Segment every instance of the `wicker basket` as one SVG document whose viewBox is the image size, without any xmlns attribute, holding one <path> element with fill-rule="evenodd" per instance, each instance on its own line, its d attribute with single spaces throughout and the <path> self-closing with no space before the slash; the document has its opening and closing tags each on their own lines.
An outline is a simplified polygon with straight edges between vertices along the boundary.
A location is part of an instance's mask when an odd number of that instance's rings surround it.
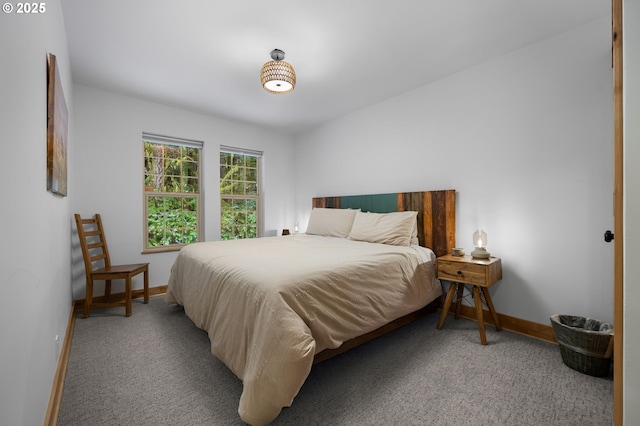
<svg viewBox="0 0 640 426">
<path fill-rule="evenodd" d="M 569 367 L 577 371 L 593 376 L 601 377 L 609 374 L 610 370 L 613 348 L 613 330 L 599 331 L 601 325 L 599 321 L 590 320 L 583 317 L 564 315 L 553 315 L 550 319 L 554 333 L 559 344 L 563 362 Z"/>
</svg>

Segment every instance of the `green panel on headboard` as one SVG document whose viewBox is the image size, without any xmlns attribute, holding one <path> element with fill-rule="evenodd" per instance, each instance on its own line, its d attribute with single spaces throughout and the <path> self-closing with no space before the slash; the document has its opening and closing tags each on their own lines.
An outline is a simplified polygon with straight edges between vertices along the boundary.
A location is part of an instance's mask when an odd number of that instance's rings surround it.
<svg viewBox="0 0 640 426">
<path fill-rule="evenodd" d="M 397 205 L 398 193 L 391 193 L 389 194 L 361 195 L 357 196 L 341 196 L 340 208 L 347 208 L 360 209 L 365 212 L 383 213 L 396 212 L 398 207 Z"/>
</svg>

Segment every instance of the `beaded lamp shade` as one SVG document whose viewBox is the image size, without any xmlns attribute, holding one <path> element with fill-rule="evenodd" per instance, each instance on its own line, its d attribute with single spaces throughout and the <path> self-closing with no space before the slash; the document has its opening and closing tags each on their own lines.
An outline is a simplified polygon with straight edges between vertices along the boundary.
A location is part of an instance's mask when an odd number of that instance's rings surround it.
<svg viewBox="0 0 640 426">
<path fill-rule="evenodd" d="M 278 49 L 274 49 L 271 53 L 272 60 L 263 65 L 261 73 L 261 83 L 264 89 L 270 93 L 281 94 L 289 93 L 294 89 L 296 82 L 296 76 L 293 67 L 288 63 L 284 61 L 284 52 Z"/>
</svg>

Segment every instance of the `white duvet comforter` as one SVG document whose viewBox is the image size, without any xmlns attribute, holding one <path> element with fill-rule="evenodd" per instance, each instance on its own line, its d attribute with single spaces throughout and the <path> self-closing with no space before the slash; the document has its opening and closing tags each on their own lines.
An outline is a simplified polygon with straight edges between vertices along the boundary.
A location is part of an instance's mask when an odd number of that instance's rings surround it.
<svg viewBox="0 0 640 426">
<path fill-rule="evenodd" d="M 208 332 L 212 353 L 229 367 L 244 383 L 238 411 L 244 421 L 253 425 L 267 424 L 277 417 L 283 407 L 290 405 L 309 374 L 315 354 L 325 349 L 338 347 L 345 341 L 373 330 L 399 317 L 423 307 L 441 294 L 441 286 L 434 273 L 435 256 L 430 250 L 419 247 L 403 247 L 353 241 L 341 238 L 297 234 L 288 236 L 244 240 L 197 243 L 186 246 L 181 250 L 173 266 L 168 286 L 167 302 L 183 305 L 187 316 L 199 327 Z"/>
</svg>

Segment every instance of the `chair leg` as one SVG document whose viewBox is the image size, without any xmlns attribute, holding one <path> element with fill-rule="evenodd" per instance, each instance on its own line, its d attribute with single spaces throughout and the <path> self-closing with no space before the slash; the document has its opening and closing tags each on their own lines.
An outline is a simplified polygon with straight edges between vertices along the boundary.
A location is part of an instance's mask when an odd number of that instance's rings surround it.
<svg viewBox="0 0 640 426">
<path fill-rule="evenodd" d="M 127 317 L 131 316 L 132 310 L 132 290 L 131 277 L 129 274 L 126 278 L 125 299 L 126 315 Z"/>
<path fill-rule="evenodd" d="M 93 288 L 93 282 L 91 279 L 87 279 L 86 284 L 86 291 L 84 307 L 83 312 L 83 319 L 88 318 L 90 314 L 91 304 L 92 304 Z"/>
<path fill-rule="evenodd" d="M 105 283 L 105 289 L 104 296 L 105 302 L 108 302 L 110 298 L 111 294 L 111 280 L 106 280 Z"/>
<path fill-rule="evenodd" d="M 147 267 L 144 272 L 144 302 L 145 304 L 148 303 L 149 299 L 149 288 L 148 267 Z"/>
</svg>

